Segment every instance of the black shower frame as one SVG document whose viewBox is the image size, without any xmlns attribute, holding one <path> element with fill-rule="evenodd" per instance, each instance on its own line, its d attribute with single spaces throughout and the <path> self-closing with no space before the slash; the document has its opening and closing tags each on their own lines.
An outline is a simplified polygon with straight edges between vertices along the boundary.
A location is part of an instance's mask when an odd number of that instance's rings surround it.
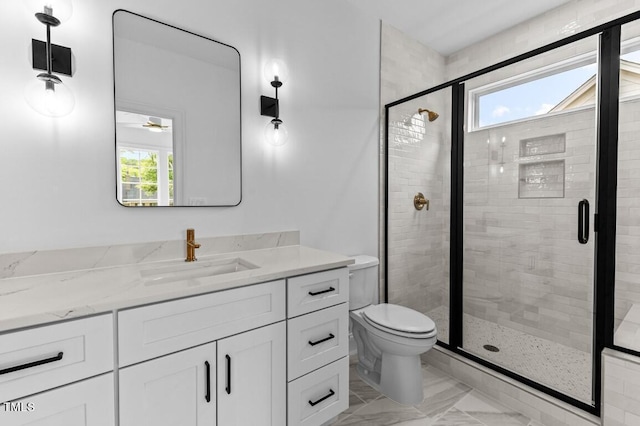
<svg viewBox="0 0 640 426">
<path fill-rule="evenodd" d="M 615 273 L 616 222 L 619 113 L 619 85 L 621 26 L 640 19 L 640 10 L 527 52 L 385 105 L 384 128 L 385 153 L 384 168 L 385 175 L 384 284 L 384 300 L 388 301 L 388 277 L 389 159 L 389 108 L 450 87 L 452 91 L 451 142 L 450 271 L 450 327 L 449 344 L 439 341 L 438 345 L 533 388 L 597 416 L 601 415 L 601 392 L 602 378 L 601 353 L 604 348 L 609 348 L 640 357 L 640 352 L 614 345 Z M 468 80 L 595 35 L 599 35 L 599 49 L 597 143 L 596 206 L 594 216 L 595 251 L 593 344 L 592 353 L 592 388 L 593 404 L 588 404 L 518 374 L 465 351 L 462 346 L 463 290 L 463 170 L 464 151 L 465 93 L 464 83 Z"/>
</svg>

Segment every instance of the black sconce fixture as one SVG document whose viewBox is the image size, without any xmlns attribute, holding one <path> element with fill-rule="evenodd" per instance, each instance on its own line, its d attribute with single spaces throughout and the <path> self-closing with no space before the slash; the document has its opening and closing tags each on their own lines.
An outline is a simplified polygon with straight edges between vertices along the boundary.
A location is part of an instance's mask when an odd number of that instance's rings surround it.
<svg viewBox="0 0 640 426">
<path fill-rule="evenodd" d="M 261 103 L 261 115 L 265 116 L 274 117 L 265 127 L 264 134 L 266 141 L 270 144 L 276 146 L 280 146 L 286 143 L 288 136 L 288 132 L 282 121 L 279 117 L 279 106 L 278 89 L 282 86 L 288 75 L 288 71 L 286 65 L 282 60 L 275 59 L 270 61 L 265 65 L 264 72 L 265 78 L 269 81 L 271 86 L 275 88 L 275 98 L 268 97 L 263 95 L 260 99 Z"/>
<path fill-rule="evenodd" d="M 61 79 L 55 73 L 72 77 L 72 53 L 70 48 L 51 44 L 51 27 L 57 27 L 66 18 L 70 17 L 72 8 L 70 0 L 31 0 L 26 2 L 29 7 L 36 10 L 35 18 L 46 26 L 46 42 L 32 39 L 32 65 L 34 69 L 46 71 L 36 75 L 38 80 L 28 86 L 25 95 L 27 101 L 33 109 L 47 116 L 58 117 L 66 115 L 72 111 L 75 103 L 72 92 L 63 84 Z M 58 12 L 62 13 L 60 18 L 53 15 Z"/>
</svg>

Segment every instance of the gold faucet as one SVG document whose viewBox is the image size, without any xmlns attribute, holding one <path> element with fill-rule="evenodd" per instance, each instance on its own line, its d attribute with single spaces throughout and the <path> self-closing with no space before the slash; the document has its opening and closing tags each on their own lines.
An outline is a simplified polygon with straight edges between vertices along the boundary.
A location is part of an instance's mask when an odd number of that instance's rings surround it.
<svg viewBox="0 0 640 426">
<path fill-rule="evenodd" d="M 198 260 L 195 256 L 195 249 L 200 248 L 200 244 L 195 242 L 195 229 L 187 229 L 186 234 L 186 242 L 187 256 L 185 260 L 187 262 L 192 262 Z"/>
</svg>

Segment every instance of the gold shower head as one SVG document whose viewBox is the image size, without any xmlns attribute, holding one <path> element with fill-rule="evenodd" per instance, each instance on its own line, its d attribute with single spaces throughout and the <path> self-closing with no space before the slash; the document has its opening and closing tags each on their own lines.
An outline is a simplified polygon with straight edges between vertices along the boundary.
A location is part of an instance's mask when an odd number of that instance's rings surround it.
<svg viewBox="0 0 640 426">
<path fill-rule="evenodd" d="M 429 122 L 432 122 L 436 120 L 439 116 L 440 115 L 435 112 L 427 109 L 421 108 L 418 109 L 418 114 L 422 114 L 426 112 L 427 113 Z"/>
</svg>

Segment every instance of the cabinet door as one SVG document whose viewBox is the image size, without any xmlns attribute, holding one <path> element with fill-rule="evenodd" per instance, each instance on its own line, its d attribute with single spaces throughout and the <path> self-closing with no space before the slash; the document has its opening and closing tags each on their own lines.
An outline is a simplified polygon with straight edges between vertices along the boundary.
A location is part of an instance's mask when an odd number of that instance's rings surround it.
<svg viewBox="0 0 640 426">
<path fill-rule="evenodd" d="M 114 426 L 114 392 L 113 373 L 104 375 L 48 391 L 29 397 L 14 401 L 0 402 L 0 425 L 7 426 Z"/>
<path fill-rule="evenodd" d="M 218 420 L 220 425 L 229 426 L 281 426 L 286 424 L 286 331 L 284 321 L 218 341 Z"/>
<path fill-rule="evenodd" d="M 216 343 L 211 343 L 128 367 L 120 370 L 119 394 L 120 408 L 120 426 L 216 426 L 215 365 Z"/>
</svg>

